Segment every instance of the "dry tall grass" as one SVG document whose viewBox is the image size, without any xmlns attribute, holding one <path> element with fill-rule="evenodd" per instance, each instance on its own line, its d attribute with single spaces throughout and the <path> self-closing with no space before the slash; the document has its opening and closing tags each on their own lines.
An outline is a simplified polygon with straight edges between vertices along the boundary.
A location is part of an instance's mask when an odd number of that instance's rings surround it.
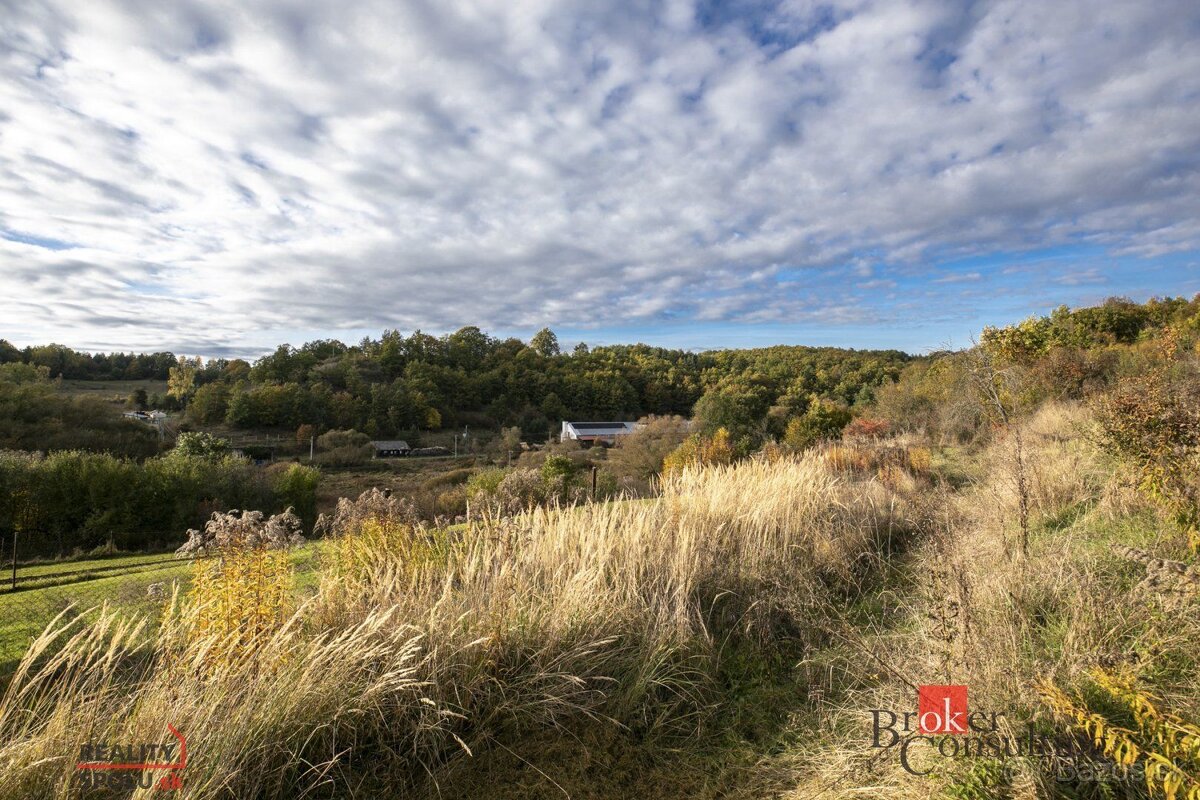
<svg viewBox="0 0 1200 800">
<path fill-rule="evenodd" d="M 686 470 L 666 481 L 660 498 L 537 511 L 500 523 L 456 531 L 429 531 L 386 520 L 359 521 L 357 531 L 333 540 L 320 588 L 264 646 L 215 670 L 203 666 L 214 641 L 191 638 L 193 611 L 176 601 L 153 642 L 143 644 L 136 625 L 104 611 L 94 623 L 64 622 L 47 629 L 0 701 L 0 797 L 69 797 L 80 747 L 86 743 L 159 741 L 169 722 L 189 738 L 184 797 L 376 796 L 382 785 L 392 794 L 436 780 L 449 761 L 521 731 L 591 718 L 627 726 L 652 737 L 696 729 L 719 696 L 713 677 L 724 649 L 741 640 L 770 644 L 778 636 L 820 638 L 813 617 L 837 597 L 851 595 L 876 562 L 917 524 L 912 507 L 876 480 L 836 474 L 817 457 Z"/>
<path fill-rule="evenodd" d="M 858 629 L 850 673 L 843 681 L 844 701 L 830 713 L 830 729 L 809 752 L 794 754 L 784 765 L 795 771 L 798 787 L 790 797 L 860 798 L 868 785 L 876 798 L 1016 798 L 1138 796 L 1136 785 L 1129 795 L 1104 795 L 1098 784 L 1074 788 L 1057 784 L 1036 761 L 1015 760 L 1011 784 L 988 787 L 969 775 L 973 761 L 929 762 L 934 773 L 920 778 L 903 772 L 894 755 L 873 761 L 866 708 L 915 708 L 914 683 L 961 683 L 969 686 L 972 709 L 1004 710 L 1009 716 L 1004 734 L 1019 734 L 1026 719 L 1049 721 L 1050 712 L 1037 693 L 1040 686 L 1083 687 L 1098 668 L 1127 670 L 1149 676 L 1149 686 L 1171 711 L 1191 720 L 1200 716 L 1200 689 L 1196 679 L 1200 650 L 1200 595 L 1168 595 L 1138 582 L 1146 570 L 1122 554 L 1131 545 L 1158 558 L 1179 558 L 1180 538 L 1134 490 L 1130 479 L 1086 441 L 1090 413 L 1081 405 L 1053 403 L 1022 422 L 1032 537 L 1028 559 L 1017 548 L 1019 503 L 1010 441 L 997 440 L 978 456 L 984 467 L 980 481 L 948 499 L 946 531 L 913 550 L 896 617 L 890 624 Z M 862 653 L 879 652 L 904 671 L 900 676 Z"/>
</svg>

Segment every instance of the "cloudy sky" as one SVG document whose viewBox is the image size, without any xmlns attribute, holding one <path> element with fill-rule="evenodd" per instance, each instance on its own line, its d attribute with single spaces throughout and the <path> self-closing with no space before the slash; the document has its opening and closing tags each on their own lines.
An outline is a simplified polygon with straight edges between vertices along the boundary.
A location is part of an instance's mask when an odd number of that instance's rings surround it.
<svg viewBox="0 0 1200 800">
<path fill-rule="evenodd" d="M 468 324 L 523 337 L 548 324 L 566 341 L 644 341 L 688 348 L 801 342 L 922 349 L 963 339 L 982 325 L 1106 297 L 1200 293 L 1200 5 L 1193 0 L 1068 0 L 780 2 L 413 1 L 0 0 L 0 336 L 22 345 L 52 340 L 89 349 L 164 349 L 212 355 L 257 353 L 278 343 L 330 336 L 351 340 L 389 328 L 443 332 Z"/>
</svg>

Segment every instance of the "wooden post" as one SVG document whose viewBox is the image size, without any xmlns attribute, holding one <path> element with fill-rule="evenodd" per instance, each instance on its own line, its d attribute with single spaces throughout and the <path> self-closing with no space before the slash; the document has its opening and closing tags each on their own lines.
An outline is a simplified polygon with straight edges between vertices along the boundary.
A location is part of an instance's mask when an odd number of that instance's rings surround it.
<svg viewBox="0 0 1200 800">
<path fill-rule="evenodd" d="M 593 502 L 596 500 L 597 488 L 597 466 L 593 464 L 591 468 L 591 498 Z"/>
<path fill-rule="evenodd" d="M 17 584 L 17 541 L 18 533 L 14 526 L 13 536 L 12 555 L 12 569 L 11 588 L 15 591 Z"/>
</svg>

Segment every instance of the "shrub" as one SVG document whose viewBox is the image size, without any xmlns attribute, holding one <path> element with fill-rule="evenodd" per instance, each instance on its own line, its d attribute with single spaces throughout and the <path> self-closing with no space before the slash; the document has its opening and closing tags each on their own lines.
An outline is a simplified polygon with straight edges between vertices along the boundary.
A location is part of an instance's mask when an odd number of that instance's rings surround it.
<svg viewBox="0 0 1200 800">
<path fill-rule="evenodd" d="M 361 463 L 371 458 L 373 452 L 370 446 L 370 439 L 366 434 L 353 430 L 330 430 L 317 438 L 315 460 L 319 463 L 331 466 L 349 466 Z"/>
<path fill-rule="evenodd" d="M 1097 399 L 1094 405 L 1099 432 L 1099 443 L 1104 449 L 1131 464 L 1138 473 L 1140 489 L 1164 506 L 1195 550 L 1200 551 L 1200 487 L 1194 478 L 1200 455 L 1200 388 L 1195 381 L 1173 378 L 1170 369 L 1175 355 L 1176 338 L 1169 333 L 1164 340 L 1159 360 L 1147 373 L 1122 379 L 1114 391 Z"/>
<path fill-rule="evenodd" d="M 541 466 L 540 473 L 542 480 L 548 483 L 569 481 L 577 473 L 577 465 L 569 458 L 562 455 L 552 454 L 547 457 Z"/>
<path fill-rule="evenodd" d="M 420 488 L 429 491 L 462 485 L 466 484 L 476 471 L 472 468 L 458 468 L 429 478 L 422 483 Z"/>
<path fill-rule="evenodd" d="M 735 455 L 729 432 L 723 428 L 718 428 L 712 436 L 696 434 L 686 440 L 665 459 L 663 466 L 663 476 L 679 473 L 690 468 L 727 464 L 732 463 Z"/>
<path fill-rule="evenodd" d="M 505 479 L 506 471 L 501 468 L 489 468 L 480 471 L 470 477 L 466 485 L 466 493 L 468 498 L 473 501 L 484 501 L 495 494 L 500 484 Z"/>
<path fill-rule="evenodd" d="M 317 489 L 321 479 L 321 475 L 318 469 L 296 463 L 285 465 L 282 469 L 272 468 L 273 489 L 278 507 L 292 508 L 310 530 L 316 521 Z"/>
<path fill-rule="evenodd" d="M 206 432 L 184 432 L 179 434 L 174 448 L 170 451 L 170 455 L 186 458 L 200 458 L 214 460 L 224 458 L 232 453 L 230 442 Z"/>
<path fill-rule="evenodd" d="M 647 481 L 659 475 L 663 468 L 664 460 L 688 437 L 688 422 L 680 416 L 649 416 L 641 419 L 635 431 L 619 439 L 616 446 L 608 452 L 608 466 L 617 477 Z"/>
<path fill-rule="evenodd" d="M 865 417 L 859 417 L 851 421 L 844 429 L 843 435 L 848 438 L 858 438 L 875 439 L 886 435 L 890 429 L 888 421 L 884 419 L 873 419 Z"/>
<path fill-rule="evenodd" d="M 1068 729 L 1093 742 L 1105 755 L 1122 766 L 1143 765 L 1147 789 L 1152 797 L 1186 800 L 1200 800 L 1200 779 L 1195 778 L 1200 766 L 1200 726 L 1162 710 L 1160 699 L 1139 687 L 1134 675 L 1095 668 L 1089 671 L 1087 685 L 1096 700 L 1081 695 L 1071 696 L 1048 681 L 1043 681 L 1038 690 L 1043 702 Z"/>
<path fill-rule="evenodd" d="M 329 515 L 320 514 L 314 527 L 314 534 L 334 537 L 347 535 L 357 530 L 368 521 L 390 524 L 414 525 L 421 517 L 410 500 L 392 494 L 391 490 L 374 488 L 361 493 L 355 501 L 345 497 L 340 498 L 333 513 Z"/>
<path fill-rule="evenodd" d="M 839 437 L 852 418 L 848 409 L 823 399 L 814 399 L 804 414 L 794 418 L 789 422 L 784 438 L 784 445 L 795 452 L 800 452 L 821 442 Z"/>
<path fill-rule="evenodd" d="M 508 471 L 498 485 L 492 499 L 501 513 L 510 515 L 530 510 L 544 502 L 547 497 L 546 487 L 539 472 L 529 469 L 517 468 Z"/>
<path fill-rule="evenodd" d="M 318 437 L 316 443 L 321 450 L 333 450 L 343 448 L 353 448 L 369 445 L 371 439 L 367 435 L 355 430 L 330 430 Z"/>
</svg>

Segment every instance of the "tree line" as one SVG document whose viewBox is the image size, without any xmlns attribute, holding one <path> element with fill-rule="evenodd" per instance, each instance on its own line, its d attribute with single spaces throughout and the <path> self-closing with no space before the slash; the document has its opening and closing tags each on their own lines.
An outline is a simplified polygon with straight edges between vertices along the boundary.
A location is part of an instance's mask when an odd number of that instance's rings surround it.
<svg viewBox="0 0 1200 800">
<path fill-rule="evenodd" d="M 565 419 L 636 419 L 647 414 L 691 414 L 702 398 L 710 407 L 737 407 L 735 426 L 745 431 L 766 425 L 769 418 L 803 413 L 818 398 L 848 407 L 870 401 L 877 387 L 895 379 L 912 357 L 898 350 L 858 350 L 824 347 L 780 346 L 748 350 L 684 351 L 642 345 L 580 346 L 563 353 L 554 332 L 544 328 L 529 341 L 492 337 L 473 325 L 444 336 L 390 330 L 351 346 L 335 340 L 317 340 L 298 347 L 283 345 L 252 364 L 244 360 L 173 358 L 151 376 L 169 380 L 169 393 L 160 404 L 185 407 L 190 420 L 199 425 L 228 424 L 238 428 L 288 428 L 312 424 L 317 430 L 356 429 L 376 437 L 465 425 L 495 429 L 515 425 L 528 440 L 544 440 Z M 0 346 L 0 359 L 18 360 L 46 368 L 50 378 L 78 376 L 86 365 L 121 363 L 130 357 L 114 354 L 106 360 L 52 346 L 22 350 Z M 160 366 L 157 355 L 131 357 Z M 96 376 L 111 374 L 93 365 Z"/>
<path fill-rule="evenodd" d="M 89 353 L 77 351 L 59 344 L 30 346 L 20 349 L 4 339 L 0 339 L 0 364 L 11 363 L 21 363 L 45 368 L 49 377 L 73 380 L 166 380 L 170 368 L 176 364 L 177 356 L 169 352 L 159 352 L 148 354 L 124 353 Z"/>
</svg>

